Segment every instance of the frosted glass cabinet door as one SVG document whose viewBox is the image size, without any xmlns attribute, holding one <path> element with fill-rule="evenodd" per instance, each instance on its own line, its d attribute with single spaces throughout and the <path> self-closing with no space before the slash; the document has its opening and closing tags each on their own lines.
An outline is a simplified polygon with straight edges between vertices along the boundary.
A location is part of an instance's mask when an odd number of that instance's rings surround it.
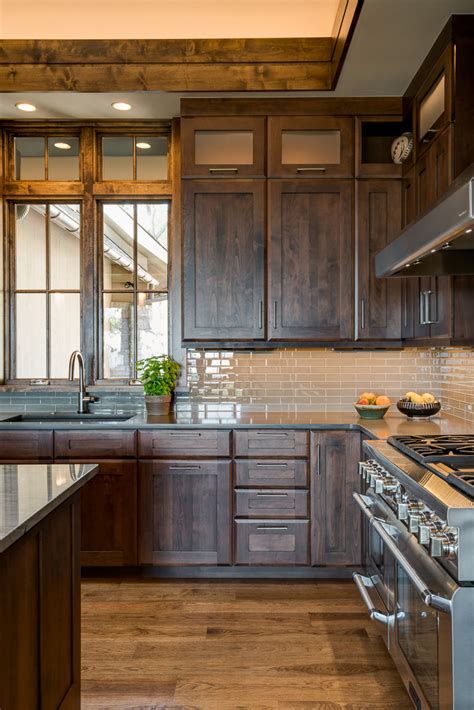
<svg viewBox="0 0 474 710">
<path fill-rule="evenodd" d="M 302 117 L 288 116 L 286 117 L 269 117 L 268 122 L 268 139 L 269 177 L 284 177 L 288 176 L 307 177 L 343 176 L 348 178 L 354 174 L 354 126 L 353 119 L 345 117 Z"/>
<path fill-rule="evenodd" d="M 240 177 L 245 176 L 264 177 L 265 129 L 265 119 L 256 117 L 203 117 L 199 118 L 182 118 L 182 177 L 194 176 L 207 177 Z"/>
</svg>

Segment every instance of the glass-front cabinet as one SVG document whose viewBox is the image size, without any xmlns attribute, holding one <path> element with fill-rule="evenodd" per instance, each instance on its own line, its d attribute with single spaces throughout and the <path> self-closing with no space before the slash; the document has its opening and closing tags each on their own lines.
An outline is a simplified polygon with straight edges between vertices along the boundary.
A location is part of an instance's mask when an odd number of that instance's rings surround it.
<svg viewBox="0 0 474 710">
<path fill-rule="evenodd" d="M 263 177 L 265 173 L 264 159 L 265 155 L 265 118 L 255 117 L 203 117 L 199 118 L 183 118 L 181 127 L 182 137 L 182 177 Z"/>
<path fill-rule="evenodd" d="M 268 177 L 285 177 L 289 176 L 306 177 L 333 177 L 352 176 L 354 172 L 354 123 L 353 118 L 320 116 L 315 117 L 301 116 L 277 116 L 268 118 Z"/>
</svg>

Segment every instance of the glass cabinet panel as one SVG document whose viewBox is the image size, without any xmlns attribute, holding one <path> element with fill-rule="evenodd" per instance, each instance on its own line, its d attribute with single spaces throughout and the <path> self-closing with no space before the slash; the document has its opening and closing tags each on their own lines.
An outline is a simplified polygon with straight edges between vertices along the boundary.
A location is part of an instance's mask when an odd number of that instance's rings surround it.
<svg viewBox="0 0 474 710">
<path fill-rule="evenodd" d="M 446 81 L 444 73 L 424 98 L 420 104 L 419 117 L 419 139 L 421 139 L 430 131 L 437 121 L 443 114 L 445 110 L 445 89 Z"/>
<path fill-rule="evenodd" d="M 251 165 L 254 159 L 253 142 L 253 131 L 221 131 L 203 130 L 195 132 L 195 165 Z"/>
<path fill-rule="evenodd" d="M 308 165 L 315 164 L 340 164 L 340 157 L 341 143 L 339 130 L 283 130 L 281 138 L 282 164 L 294 164 Z"/>
</svg>

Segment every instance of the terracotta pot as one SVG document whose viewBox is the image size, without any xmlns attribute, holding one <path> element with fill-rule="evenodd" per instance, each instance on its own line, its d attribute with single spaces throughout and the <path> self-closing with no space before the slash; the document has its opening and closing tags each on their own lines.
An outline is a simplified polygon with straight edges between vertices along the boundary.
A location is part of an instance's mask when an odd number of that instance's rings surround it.
<svg viewBox="0 0 474 710">
<path fill-rule="evenodd" d="M 171 395 L 156 395 L 154 396 L 145 396 L 146 407 L 148 415 L 152 415 L 156 416 L 169 414 L 171 407 Z"/>
</svg>

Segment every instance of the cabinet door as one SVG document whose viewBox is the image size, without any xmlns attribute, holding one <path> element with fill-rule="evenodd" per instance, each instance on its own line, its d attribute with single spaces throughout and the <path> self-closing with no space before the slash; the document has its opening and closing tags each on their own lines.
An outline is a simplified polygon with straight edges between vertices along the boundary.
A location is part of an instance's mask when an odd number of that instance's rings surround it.
<svg viewBox="0 0 474 710">
<path fill-rule="evenodd" d="M 360 434 L 355 432 L 341 431 L 311 432 L 312 476 L 312 546 L 312 565 L 359 565 L 361 561 L 361 515 L 352 497 L 353 491 L 360 491 L 360 478 L 358 474 L 358 463 L 361 452 Z"/>
<path fill-rule="evenodd" d="M 265 139 L 265 118 L 242 116 L 244 117 L 202 117 L 181 119 L 182 167 L 182 177 L 264 177 Z"/>
<path fill-rule="evenodd" d="M 452 336 L 452 279 L 448 276 L 440 276 L 436 277 L 431 277 L 429 293 L 427 299 L 427 318 L 430 322 L 430 335 L 434 338 L 448 338 Z"/>
<path fill-rule="evenodd" d="M 264 181 L 203 181 L 183 182 L 184 281 L 183 285 L 184 303 L 184 340 L 248 340 L 264 338 Z"/>
<path fill-rule="evenodd" d="M 276 180 L 269 183 L 269 305 L 268 322 L 269 338 L 275 340 L 330 341 L 352 338 L 353 250 L 352 227 L 353 194 L 352 182 L 343 180 Z"/>
<path fill-rule="evenodd" d="M 416 218 L 422 215 L 429 207 L 433 201 L 433 179 L 431 155 L 427 152 L 417 160 L 415 167 L 416 193 Z"/>
<path fill-rule="evenodd" d="M 284 116 L 286 117 L 269 117 L 268 122 L 268 156 L 270 177 L 316 177 L 321 176 L 336 177 L 349 177 L 354 175 L 354 122 L 352 118 L 323 116 L 313 117 Z"/>
<path fill-rule="evenodd" d="M 375 255 L 397 236 L 400 230 L 401 200 L 401 180 L 359 180 L 356 185 L 357 195 L 358 289 L 359 295 L 357 324 L 358 328 L 358 339 L 399 339 L 401 335 L 400 283 L 398 279 L 378 279 L 375 275 Z"/>
<path fill-rule="evenodd" d="M 137 564 L 137 465 L 135 461 L 114 461 L 100 463 L 100 472 L 81 489 L 81 564 L 88 566 L 120 566 Z"/>
<path fill-rule="evenodd" d="M 173 565 L 211 565 L 231 563 L 232 504 L 231 493 L 231 461 L 177 461 L 140 462 L 139 511 L 139 563 L 144 564 Z"/>
</svg>

